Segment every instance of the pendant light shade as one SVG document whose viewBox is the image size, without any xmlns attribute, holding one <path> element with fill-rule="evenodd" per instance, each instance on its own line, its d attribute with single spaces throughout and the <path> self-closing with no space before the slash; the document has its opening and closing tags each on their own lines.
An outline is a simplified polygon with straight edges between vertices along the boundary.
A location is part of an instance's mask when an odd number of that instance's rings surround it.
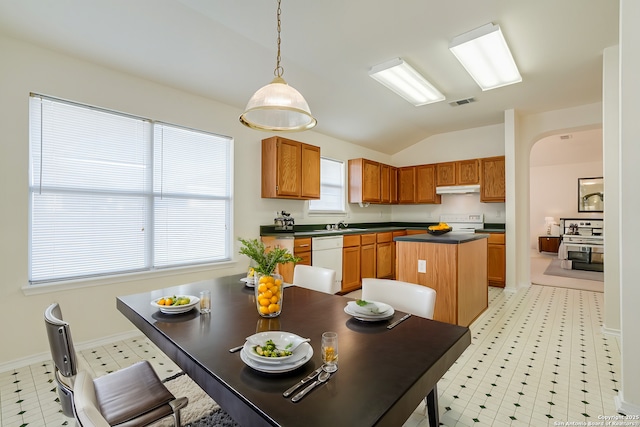
<svg viewBox="0 0 640 427">
<path fill-rule="evenodd" d="M 303 131 L 313 128 L 317 122 L 311 114 L 308 104 L 302 95 L 294 88 L 290 86 L 280 77 L 276 77 L 271 83 L 259 89 L 248 101 L 245 111 L 240 117 L 240 122 L 253 129 L 269 131 Z"/>
<path fill-rule="evenodd" d="M 313 128 L 317 123 L 316 119 L 312 116 L 308 105 L 303 96 L 294 88 L 288 85 L 282 77 L 284 71 L 280 63 L 281 56 L 280 47 L 281 40 L 280 36 L 281 28 L 281 0 L 278 0 L 277 17 L 277 50 L 276 67 L 274 71 L 275 77 L 271 83 L 259 89 L 248 101 L 245 111 L 239 118 L 240 122 L 246 126 L 257 130 L 287 132 L 303 131 Z"/>
</svg>

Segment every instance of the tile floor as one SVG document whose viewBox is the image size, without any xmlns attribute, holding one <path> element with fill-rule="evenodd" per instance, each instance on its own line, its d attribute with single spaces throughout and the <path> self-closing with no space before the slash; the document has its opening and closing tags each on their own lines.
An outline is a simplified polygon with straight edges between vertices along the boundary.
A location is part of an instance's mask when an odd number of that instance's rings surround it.
<svg viewBox="0 0 640 427">
<path fill-rule="evenodd" d="M 441 424 L 449 427 L 480 426 L 553 426 L 561 423 L 598 421 L 598 415 L 612 415 L 616 413 L 614 402 L 620 377 L 620 349 L 616 337 L 602 335 L 603 293 L 548 286 L 532 285 L 513 294 L 497 288 L 489 288 L 489 309 L 471 325 L 472 344 L 438 383 Z M 64 417 L 59 411 L 51 361 L 0 373 L 0 425 L 5 427 L 74 425 L 74 421 Z M 126 366 L 140 359 L 149 359 L 164 379 L 180 370 L 143 336 L 79 352 L 82 362 L 98 376 Z M 405 427 L 428 427 L 422 403 L 405 423 Z"/>
</svg>

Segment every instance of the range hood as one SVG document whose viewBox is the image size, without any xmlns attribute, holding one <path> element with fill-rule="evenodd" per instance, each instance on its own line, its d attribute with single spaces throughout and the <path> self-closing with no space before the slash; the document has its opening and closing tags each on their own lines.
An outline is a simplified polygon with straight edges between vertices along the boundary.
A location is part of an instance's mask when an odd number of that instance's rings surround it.
<svg viewBox="0 0 640 427">
<path fill-rule="evenodd" d="M 444 186 L 436 187 L 436 194 L 457 194 L 480 193 L 480 185 L 460 185 L 456 186 Z"/>
</svg>

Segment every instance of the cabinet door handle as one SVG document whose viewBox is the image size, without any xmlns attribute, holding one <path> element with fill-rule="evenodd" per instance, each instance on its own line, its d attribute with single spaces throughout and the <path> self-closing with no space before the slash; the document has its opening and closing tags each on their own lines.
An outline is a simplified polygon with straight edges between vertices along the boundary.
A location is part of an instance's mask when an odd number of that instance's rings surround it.
<svg viewBox="0 0 640 427">
<path fill-rule="evenodd" d="M 308 247 L 311 245 L 309 244 L 302 244 L 297 247 L 303 248 L 301 247 Z"/>
</svg>

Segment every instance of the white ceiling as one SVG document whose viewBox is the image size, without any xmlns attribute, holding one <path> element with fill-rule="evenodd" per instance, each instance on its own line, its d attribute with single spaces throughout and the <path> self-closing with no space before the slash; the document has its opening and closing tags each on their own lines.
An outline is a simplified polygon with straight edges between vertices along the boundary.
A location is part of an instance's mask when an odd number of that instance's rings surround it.
<svg viewBox="0 0 640 427">
<path fill-rule="evenodd" d="M 513 108 L 526 114 L 559 109 L 602 101 L 602 49 L 618 44 L 618 2 L 614 0 L 464 0 L 433 1 L 417 0 L 282 0 L 282 62 L 285 80 L 304 95 L 319 123 L 315 131 L 392 155 L 434 134 L 504 122 L 502 111 Z M 276 53 L 276 0 L 0 0 L 0 32 L 119 70 L 217 100 L 242 110 L 252 93 L 272 80 Z M 523 76 L 523 82 L 483 93 L 447 48 L 451 38 L 490 22 L 500 25 Z M 367 76 L 369 67 L 400 56 L 421 72 L 447 96 L 447 101 L 416 108 Z M 473 96 L 477 102 L 451 108 L 449 102 Z"/>
</svg>

